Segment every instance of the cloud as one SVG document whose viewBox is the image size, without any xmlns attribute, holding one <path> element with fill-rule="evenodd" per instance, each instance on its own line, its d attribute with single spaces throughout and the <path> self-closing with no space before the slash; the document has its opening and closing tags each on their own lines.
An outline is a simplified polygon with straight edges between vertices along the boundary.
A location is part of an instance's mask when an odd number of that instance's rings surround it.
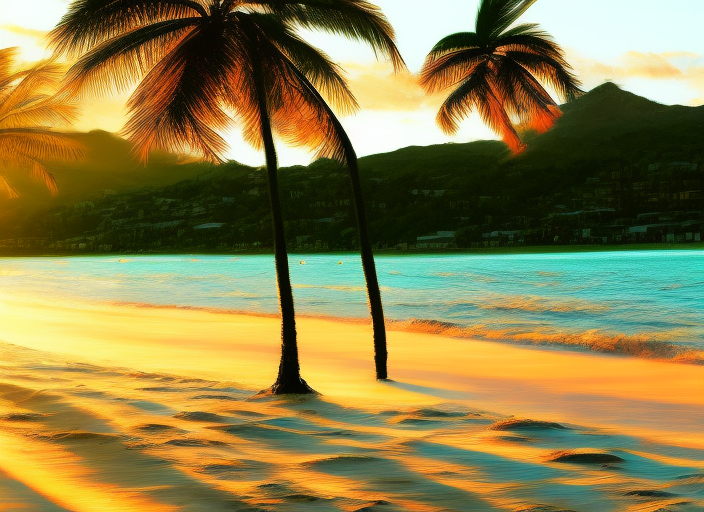
<svg viewBox="0 0 704 512">
<path fill-rule="evenodd" d="M 395 74 L 392 67 L 389 63 L 376 62 L 368 64 L 348 63 L 341 65 L 347 74 L 348 81 L 351 89 L 358 101 L 362 110 L 389 111 L 413 111 L 423 108 L 439 108 L 442 101 L 442 95 L 427 96 L 419 84 L 417 75 L 405 70 Z"/>
<path fill-rule="evenodd" d="M 700 59 L 703 57 L 696 53 L 684 51 L 678 51 L 674 52 L 664 52 L 659 54 L 667 59 L 687 58 L 694 59 Z"/>
<path fill-rule="evenodd" d="M 568 60 L 588 90 L 608 80 L 613 81 L 623 86 L 637 83 L 639 88 L 645 87 L 642 92 L 632 90 L 638 94 L 645 95 L 656 101 L 694 105 L 701 105 L 704 92 L 704 55 L 688 52 L 644 53 L 631 51 L 622 55 L 610 63 L 601 62 L 572 54 L 568 55 Z M 644 94 L 647 89 L 648 94 Z"/>
<path fill-rule="evenodd" d="M 647 54 L 631 51 L 623 56 L 623 60 L 628 74 L 641 77 L 657 79 L 680 78 L 683 74 L 682 70 L 671 64 L 666 56 L 652 53 Z"/>
<path fill-rule="evenodd" d="M 2 24 L 0 27 L 0 47 L 4 48 L 9 47 L 19 47 L 19 58 L 26 62 L 32 62 L 44 59 L 49 57 L 51 52 L 46 49 L 46 32 L 27 28 L 11 24 Z"/>
<path fill-rule="evenodd" d="M 19 36 L 26 37 L 34 39 L 38 43 L 43 44 L 48 32 L 29 28 L 22 27 L 17 25 L 7 24 L 0 24 L 0 30 L 6 31 Z"/>
<path fill-rule="evenodd" d="M 662 54 L 642 53 L 632 51 L 621 56 L 615 64 L 608 64 L 576 56 L 569 59 L 578 74 L 586 83 L 592 80 L 602 81 L 604 78 L 619 79 L 635 77 L 657 79 L 681 78 L 683 74 L 682 70 L 669 61 L 677 57 Z"/>
<path fill-rule="evenodd" d="M 638 85 L 632 92 L 650 97 L 656 101 L 694 105 L 702 104 L 701 98 L 704 94 L 704 55 L 691 52 L 646 53 L 630 51 L 607 63 L 583 57 L 570 52 L 568 60 L 588 90 L 608 80 L 627 86 L 632 83 Z M 418 75 L 405 71 L 395 74 L 390 64 L 381 62 L 365 64 L 351 62 L 341 65 L 347 74 L 348 81 L 363 111 L 413 112 L 422 109 L 438 110 L 448 91 L 428 97 L 418 83 Z"/>
</svg>

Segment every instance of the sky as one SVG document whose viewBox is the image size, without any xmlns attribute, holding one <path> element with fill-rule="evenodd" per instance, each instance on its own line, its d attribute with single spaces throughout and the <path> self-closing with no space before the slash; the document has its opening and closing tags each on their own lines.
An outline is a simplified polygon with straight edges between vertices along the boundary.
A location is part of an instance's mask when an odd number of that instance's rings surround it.
<svg viewBox="0 0 704 512">
<path fill-rule="evenodd" d="M 537 23 L 561 45 L 586 91 L 611 80 L 624 89 L 662 104 L 704 105 L 704 40 L 700 24 L 704 17 L 704 0 L 589 0 L 538 0 L 519 20 L 523 23 Z M 464 122 L 456 136 L 446 136 L 435 123 L 435 116 L 443 98 L 442 94 L 428 97 L 417 84 L 416 76 L 427 53 L 437 41 L 452 33 L 473 30 L 478 0 L 371 0 L 382 9 L 396 30 L 398 45 L 409 70 L 395 75 L 387 61 L 377 61 L 372 51 L 361 44 L 326 34 L 305 33 L 306 39 L 323 50 L 342 66 L 361 107 L 357 114 L 340 118 L 360 156 L 391 151 L 404 147 L 498 138 L 474 115 Z M 48 57 L 44 37 L 68 9 L 69 0 L 35 0 L 31 1 L 0 0 L 0 47 L 18 46 L 22 60 L 33 61 Z M 117 132 L 124 123 L 125 96 L 92 100 L 83 105 L 83 113 L 76 127 L 80 130 L 102 129 Z M 249 165 L 262 165 L 265 157 L 241 141 L 241 135 L 235 130 L 225 135 L 231 147 L 230 158 Z M 315 156 L 300 148 L 289 148 L 279 141 L 277 147 L 280 165 L 308 164 Z"/>
</svg>

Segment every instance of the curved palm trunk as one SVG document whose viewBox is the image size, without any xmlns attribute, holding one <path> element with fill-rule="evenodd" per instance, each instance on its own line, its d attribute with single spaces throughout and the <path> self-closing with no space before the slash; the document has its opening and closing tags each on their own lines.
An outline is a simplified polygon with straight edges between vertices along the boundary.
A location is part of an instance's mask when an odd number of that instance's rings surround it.
<svg viewBox="0 0 704 512">
<path fill-rule="evenodd" d="M 387 354 L 386 335 L 382 302 L 373 255 L 368 234 L 366 214 L 358 169 L 358 160 L 352 144 L 341 124 L 324 99 L 303 73 L 292 64 L 290 69 L 306 86 L 309 93 L 317 99 L 326 111 L 344 147 L 345 158 L 349 170 L 358 229 L 358 235 L 363 269 L 367 286 L 367 291 L 373 328 L 376 375 L 376 379 L 383 380 L 387 378 Z"/>
<path fill-rule="evenodd" d="M 273 394 L 305 394 L 314 392 L 301 377 L 299 364 L 293 295 L 290 278 L 277 174 L 277 159 L 266 101 L 266 96 L 259 66 L 256 66 L 255 73 L 256 84 L 260 115 L 262 135 L 265 151 L 274 238 L 274 249 L 280 308 L 282 318 L 281 343 L 281 358 L 277 379 L 270 389 Z"/>
<path fill-rule="evenodd" d="M 358 235 L 362 264 L 366 282 L 369 305 L 372 319 L 374 343 L 374 356 L 376 372 L 376 378 L 380 380 L 387 379 L 387 362 L 388 356 L 383 308 L 373 254 L 368 234 L 366 213 L 363 199 L 356 155 L 352 158 L 348 155 L 347 159 L 352 187 L 355 210 L 358 227 Z"/>
</svg>

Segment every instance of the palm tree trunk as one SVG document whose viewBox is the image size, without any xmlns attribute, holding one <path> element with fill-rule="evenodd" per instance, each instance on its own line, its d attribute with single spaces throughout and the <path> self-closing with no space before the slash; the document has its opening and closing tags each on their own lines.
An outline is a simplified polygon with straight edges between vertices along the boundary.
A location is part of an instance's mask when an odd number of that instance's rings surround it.
<svg viewBox="0 0 704 512">
<path fill-rule="evenodd" d="M 261 63 L 255 59 L 254 76 L 256 83 L 262 134 L 265 151 L 268 182 L 274 237 L 274 249 L 280 308 L 282 318 L 281 343 L 281 358 L 277 379 L 270 389 L 272 394 L 298 394 L 315 393 L 301 377 L 299 364 L 293 295 L 290 278 L 282 212 L 279 192 L 277 170 L 277 159 L 266 100 L 266 93 L 264 84 L 261 78 Z"/>
<path fill-rule="evenodd" d="M 387 379 L 387 360 L 388 356 L 383 308 L 373 254 L 368 234 L 366 213 L 363 199 L 356 155 L 352 157 L 348 154 L 347 159 L 353 193 L 353 197 L 358 228 L 358 234 L 362 264 L 367 286 L 367 291 L 373 329 L 375 366 L 377 379 L 382 380 Z"/>
<path fill-rule="evenodd" d="M 358 168 L 358 160 L 352 145 L 344 129 L 324 99 L 303 73 L 292 64 L 290 69 L 307 87 L 309 92 L 317 99 L 327 112 L 344 147 L 346 161 L 349 169 L 358 228 L 358 235 L 363 269 L 367 286 L 368 299 L 372 318 L 374 342 L 376 377 L 380 380 L 387 379 L 387 361 L 388 357 L 383 309 L 373 254 L 369 240 L 366 215 Z"/>
</svg>

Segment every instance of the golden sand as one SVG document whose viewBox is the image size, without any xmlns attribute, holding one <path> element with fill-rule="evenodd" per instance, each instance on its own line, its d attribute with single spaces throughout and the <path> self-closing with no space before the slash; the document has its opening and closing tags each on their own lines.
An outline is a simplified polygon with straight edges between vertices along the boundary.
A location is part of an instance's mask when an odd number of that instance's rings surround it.
<svg viewBox="0 0 704 512">
<path fill-rule="evenodd" d="M 385 511 L 526 510 L 539 505 L 582 510 L 657 510 L 679 502 L 673 510 L 702 510 L 704 473 L 704 368 L 699 366 L 487 342 L 428 334 L 391 331 L 389 337 L 391 383 L 373 380 L 371 329 L 369 325 L 299 317 L 298 328 L 302 375 L 322 396 L 298 398 L 253 398 L 256 392 L 273 384 L 278 366 L 279 324 L 276 318 L 186 310 L 72 302 L 60 304 L 39 297 L 0 297 L 0 510 L 74 511 L 363 510 Z"/>
</svg>

